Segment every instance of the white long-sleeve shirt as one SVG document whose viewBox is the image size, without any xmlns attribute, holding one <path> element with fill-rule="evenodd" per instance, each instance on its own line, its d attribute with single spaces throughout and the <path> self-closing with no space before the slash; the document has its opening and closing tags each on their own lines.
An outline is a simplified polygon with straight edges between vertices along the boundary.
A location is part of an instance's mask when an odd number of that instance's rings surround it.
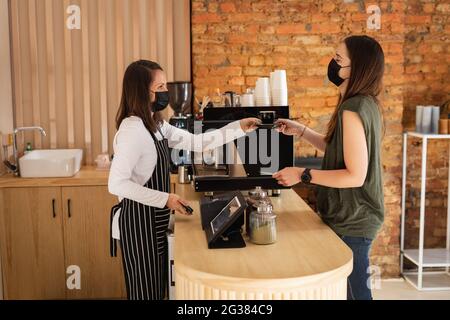
<svg viewBox="0 0 450 320">
<path fill-rule="evenodd" d="M 145 184 L 153 174 L 157 161 L 157 154 L 155 145 L 152 137 L 139 117 L 132 116 L 123 120 L 113 142 L 114 154 L 114 158 L 112 162 L 109 176 L 108 187 L 110 193 L 118 196 L 120 201 L 125 198 L 153 207 L 162 208 L 166 205 L 169 194 L 161 191 L 151 189 L 144 187 Z M 244 131 L 241 128 L 239 120 L 227 125 L 220 129 L 202 134 L 195 135 L 164 122 L 161 127 L 161 132 L 168 141 L 169 147 L 177 149 L 189 150 L 197 152 L 216 148 L 222 145 L 245 135 Z M 158 140 L 162 140 L 163 138 L 158 132 L 154 134 Z"/>
</svg>

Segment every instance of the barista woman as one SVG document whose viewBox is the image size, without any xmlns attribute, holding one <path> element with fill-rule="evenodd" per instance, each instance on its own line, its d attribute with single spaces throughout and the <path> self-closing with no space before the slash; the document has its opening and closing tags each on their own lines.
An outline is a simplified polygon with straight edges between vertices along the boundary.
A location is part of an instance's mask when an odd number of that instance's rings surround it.
<svg viewBox="0 0 450 320">
<path fill-rule="evenodd" d="M 114 157 L 111 168 L 108 185 L 110 193 L 118 196 L 121 202 L 112 209 L 111 223 L 112 227 L 112 237 L 120 240 L 128 299 L 165 299 L 167 282 L 167 243 L 166 232 L 168 225 L 170 212 L 173 210 L 181 214 L 188 214 L 186 210 L 187 202 L 175 194 L 170 193 L 170 174 L 169 170 L 170 160 L 169 147 L 202 152 L 206 141 L 208 148 L 212 149 L 234 140 L 255 129 L 259 120 L 253 118 L 245 119 L 231 123 L 219 130 L 199 135 L 193 135 L 183 130 L 174 127 L 161 119 L 159 112 L 167 107 L 169 101 L 165 75 L 161 67 L 155 62 L 143 60 L 132 63 L 127 69 L 124 76 L 122 97 L 116 119 L 118 131 L 113 141 Z M 115 240 L 112 240 L 112 255 L 116 255 Z"/>
<path fill-rule="evenodd" d="M 382 81 L 384 70 L 384 56 L 382 48 L 376 40 L 367 36 L 349 36 L 338 46 L 335 56 L 328 65 L 328 79 L 340 89 L 340 99 L 328 125 L 328 130 L 324 136 L 303 125 L 289 120 L 280 120 L 280 131 L 289 135 L 296 135 L 304 139 L 321 151 L 325 152 L 321 170 L 314 170 L 299 168 L 286 168 L 273 175 L 282 185 L 291 186 L 301 181 L 318 185 L 317 204 L 322 218 L 343 240 L 352 249 L 354 265 L 348 283 L 348 299 L 372 299 L 369 278 L 369 253 L 372 241 L 383 223 L 384 215 L 384 207 L 381 156 L 382 120 L 381 106 L 379 96 L 382 90 Z"/>
</svg>

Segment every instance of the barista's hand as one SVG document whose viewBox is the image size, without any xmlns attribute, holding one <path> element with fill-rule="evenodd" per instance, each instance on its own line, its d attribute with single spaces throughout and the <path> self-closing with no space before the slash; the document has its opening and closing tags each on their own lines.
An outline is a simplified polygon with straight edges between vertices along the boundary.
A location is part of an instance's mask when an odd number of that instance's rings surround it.
<svg viewBox="0 0 450 320">
<path fill-rule="evenodd" d="M 188 202 L 179 197 L 178 195 L 171 193 L 168 198 L 166 205 L 169 209 L 173 210 L 178 213 L 184 215 L 190 215 L 182 205 L 183 204 L 187 206 L 189 206 Z"/>
<path fill-rule="evenodd" d="M 301 175 L 303 174 L 304 168 L 293 167 L 289 167 L 281 170 L 273 174 L 273 178 L 275 178 L 281 186 L 282 185 L 288 187 L 292 186 L 301 182 Z"/>
<path fill-rule="evenodd" d="M 240 120 L 241 129 L 245 132 L 247 132 L 245 133 L 253 131 L 256 129 L 258 124 L 261 124 L 261 120 L 257 118 L 247 118 Z"/>
<path fill-rule="evenodd" d="M 304 127 L 304 126 L 297 122 L 292 120 L 286 119 L 279 119 L 274 123 L 278 126 L 277 130 L 282 133 L 286 135 L 292 136 L 295 135 L 300 135 Z"/>
</svg>

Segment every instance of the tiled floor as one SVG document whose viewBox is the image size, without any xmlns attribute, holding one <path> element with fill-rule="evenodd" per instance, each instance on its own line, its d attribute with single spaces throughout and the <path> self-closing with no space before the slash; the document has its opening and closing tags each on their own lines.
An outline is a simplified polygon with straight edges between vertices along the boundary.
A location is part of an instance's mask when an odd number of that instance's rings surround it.
<svg viewBox="0 0 450 320">
<path fill-rule="evenodd" d="M 375 300 L 450 300 L 450 291 L 418 291 L 411 285 L 407 282 L 402 279 L 390 279 L 388 280 L 382 280 L 380 284 L 380 289 L 374 289 L 372 293 Z"/>
</svg>

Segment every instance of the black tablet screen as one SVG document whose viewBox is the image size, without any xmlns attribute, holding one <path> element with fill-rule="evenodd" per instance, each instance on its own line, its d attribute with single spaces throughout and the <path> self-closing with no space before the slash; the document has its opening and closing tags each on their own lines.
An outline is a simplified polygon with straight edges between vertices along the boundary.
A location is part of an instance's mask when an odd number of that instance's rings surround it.
<svg viewBox="0 0 450 320">
<path fill-rule="evenodd" d="M 213 235 L 214 234 L 220 231 L 228 221 L 230 221 L 231 217 L 238 212 L 240 207 L 241 207 L 241 203 L 237 197 L 234 197 L 221 211 L 211 222 L 211 227 Z"/>
</svg>

